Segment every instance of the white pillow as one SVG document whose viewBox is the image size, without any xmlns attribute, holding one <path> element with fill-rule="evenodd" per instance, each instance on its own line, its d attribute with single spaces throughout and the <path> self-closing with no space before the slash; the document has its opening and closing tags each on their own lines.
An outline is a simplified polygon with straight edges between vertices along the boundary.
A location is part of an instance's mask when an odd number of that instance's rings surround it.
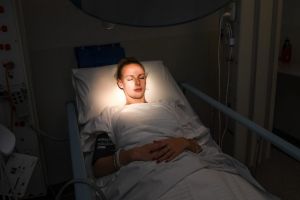
<svg viewBox="0 0 300 200">
<path fill-rule="evenodd" d="M 110 106 L 125 105 L 125 96 L 122 90 L 118 87 L 114 76 L 118 65 L 110 65 L 108 66 L 104 66 L 93 68 L 87 68 L 73 69 L 73 86 L 75 90 L 77 108 L 78 112 L 78 120 L 80 124 L 86 123 L 90 119 L 97 116 L 105 107 Z M 166 67 L 164 66 L 162 61 L 143 61 L 142 63 L 145 68 L 146 73 L 148 74 L 145 96 L 148 102 L 152 102 L 164 100 L 178 100 L 184 104 L 188 104 L 183 94 L 173 78 Z"/>
</svg>

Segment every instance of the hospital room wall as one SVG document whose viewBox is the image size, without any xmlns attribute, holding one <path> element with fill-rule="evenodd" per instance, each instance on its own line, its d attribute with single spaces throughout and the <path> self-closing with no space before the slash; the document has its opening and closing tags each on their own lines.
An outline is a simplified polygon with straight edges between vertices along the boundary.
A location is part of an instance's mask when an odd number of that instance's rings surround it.
<svg viewBox="0 0 300 200">
<path fill-rule="evenodd" d="M 216 64 L 218 28 L 218 13 L 200 20 L 176 27 L 158 28 L 135 28 L 117 25 L 113 30 L 104 30 L 101 21 L 80 12 L 67 0 L 48 1 L 44 0 L 26 0 L 26 3 L 20 1 L 26 34 L 26 40 L 29 58 L 29 66 L 31 73 L 39 123 L 40 128 L 47 134 L 60 138 L 68 137 L 67 128 L 67 118 L 65 108 L 66 102 L 73 99 L 73 92 L 71 82 L 71 69 L 77 66 L 73 51 L 73 47 L 84 45 L 97 45 L 118 42 L 124 47 L 127 55 L 136 57 L 141 60 L 162 59 L 177 80 L 191 82 L 211 96 L 216 97 L 217 91 Z M 55 184 L 71 178 L 71 168 L 68 142 L 56 142 L 44 138 L 44 145 L 49 184 Z M 201 116 L 209 116 L 209 110 L 203 110 Z"/>
<path fill-rule="evenodd" d="M 276 100 L 274 118 L 274 129 L 282 136 L 288 138 L 292 142 L 299 145 L 300 141 L 300 129 L 299 118 L 300 106 L 298 102 L 300 101 L 300 91 L 298 87 L 300 83 L 300 37 L 299 39 L 300 31 L 300 25 L 298 20 L 296 20 L 300 18 L 299 8 L 300 6 L 300 2 L 296 0 L 287 0 L 283 1 L 282 22 L 281 34 L 280 39 L 280 50 L 279 54 L 281 55 L 285 39 L 289 39 L 292 46 L 291 59 L 290 63 L 280 62 L 278 70 L 277 87 Z"/>
</svg>

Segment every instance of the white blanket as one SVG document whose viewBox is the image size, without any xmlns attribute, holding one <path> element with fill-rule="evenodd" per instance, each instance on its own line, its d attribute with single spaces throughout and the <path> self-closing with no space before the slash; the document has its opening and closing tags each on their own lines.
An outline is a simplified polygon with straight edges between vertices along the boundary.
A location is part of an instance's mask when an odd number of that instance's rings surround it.
<svg viewBox="0 0 300 200">
<path fill-rule="evenodd" d="M 103 189 L 108 199 L 115 200 L 119 199 L 126 200 L 155 200 L 165 195 L 173 188 L 181 182 L 187 180 L 186 177 L 190 177 L 204 169 L 212 169 L 216 171 L 221 171 L 239 175 L 243 177 L 251 183 L 254 188 L 264 193 L 264 189 L 258 184 L 248 171 L 246 167 L 231 157 L 220 152 L 210 137 L 208 129 L 203 126 L 196 116 L 189 112 L 187 112 L 183 106 L 174 102 L 157 103 L 135 104 L 125 106 L 121 108 L 116 108 L 108 110 L 93 122 L 86 125 L 82 132 L 84 144 L 92 133 L 100 129 L 107 131 L 118 148 L 128 149 L 140 145 L 153 142 L 155 140 L 171 137 L 175 137 L 198 138 L 199 144 L 203 147 L 203 152 L 196 154 L 186 151 L 181 154 L 171 162 L 158 164 L 154 161 L 136 161 L 122 167 L 120 170 L 113 174 L 99 179 L 98 183 Z M 266 192 L 263 196 L 269 196 Z"/>
<path fill-rule="evenodd" d="M 122 148 L 127 149 L 135 146 L 153 142 L 153 140 L 162 139 L 170 137 L 181 137 L 183 136 L 187 138 L 202 138 L 206 136 L 206 138 L 201 140 L 203 144 L 208 140 L 209 132 L 207 128 L 201 124 L 197 117 L 193 115 L 187 115 L 184 111 L 184 107 L 181 107 L 181 104 L 176 104 L 176 102 L 165 102 L 161 103 L 132 104 L 124 107 L 118 112 L 113 115 L 112 120 L 112 126 L 113 132 L 112 137 L 114 138 L 117 148 Z"/>
</svg>

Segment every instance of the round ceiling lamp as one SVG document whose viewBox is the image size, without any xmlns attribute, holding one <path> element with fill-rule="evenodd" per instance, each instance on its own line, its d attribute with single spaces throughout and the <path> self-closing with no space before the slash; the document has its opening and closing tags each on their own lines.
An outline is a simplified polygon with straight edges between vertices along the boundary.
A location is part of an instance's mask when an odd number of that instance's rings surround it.
<svg viewBox="0 0 300 200">
<path fill-rule="evenodd" d="M 140 0 L 71 0 L 77 7 L 86 13 L 107 22 L 118 24 L 141 27 L 152 27 L 169 26 L 188 22 L 205 17 L 210 14 L 223 7 L 233 0 L 150 0 L 146 1 Z"/>
</svg>

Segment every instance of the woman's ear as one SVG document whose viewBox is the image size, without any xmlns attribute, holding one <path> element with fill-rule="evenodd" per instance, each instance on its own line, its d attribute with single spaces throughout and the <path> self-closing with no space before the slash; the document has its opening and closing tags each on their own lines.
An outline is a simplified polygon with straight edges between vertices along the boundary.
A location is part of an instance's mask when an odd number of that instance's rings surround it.
<svg viewBox="0 0 300 200">
<path fill-rule="evenodd" d="M 121 80 L 119 79 L 118 78 L 117 83 L 118 87 L 121 89 L 123 89 L 123 84 Z"/>
</svg>

